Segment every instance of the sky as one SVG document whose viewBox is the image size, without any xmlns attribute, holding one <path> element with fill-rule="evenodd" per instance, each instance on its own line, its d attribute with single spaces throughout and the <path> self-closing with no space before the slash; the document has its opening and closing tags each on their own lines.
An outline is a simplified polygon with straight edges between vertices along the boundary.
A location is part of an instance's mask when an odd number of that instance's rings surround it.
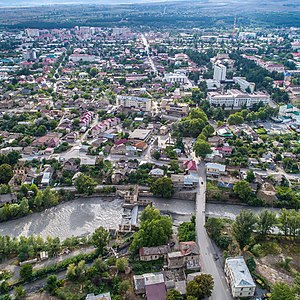
<svg viewBox="0 0 300 300">
<path fill-rule="evenodd" d="M 0 0 L 0 6 L 36 6 L 41 5 L 62 4 L 110 4 L 141 3 L 166 2 L 179 1 L 183 1 L 181 0 Z"/>
</svg>

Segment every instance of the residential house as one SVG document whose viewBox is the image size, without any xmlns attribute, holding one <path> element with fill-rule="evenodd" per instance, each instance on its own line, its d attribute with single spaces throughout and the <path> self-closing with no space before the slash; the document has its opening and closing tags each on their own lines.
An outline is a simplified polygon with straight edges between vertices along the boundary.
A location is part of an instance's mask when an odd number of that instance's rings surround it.
<svg viewBox="0 0 300 300">
<path fill-rule="evenodd" d="M 200 259 L 200 253 L 199 248 L 196 242 L 192 241 L 188 242 L 180 242 L 179 249 L 179 251 L 167 253 L 169 254 L 167 256 L 168 268 L 173 269 L 185 268 L 189 270 L 197 270 L 201 268 Z"/>
<path fill-rule="evenodd" d="M 112 176 L 111 174 L 111 178 L 112 184 L 117 184 L 126 179 L 128 175 L 128 170 L 126 169 L 120 170 L 120 169 L 118 170 L 114 170 Z"/>
<path fill-rule="evenodd" d="M 49 133 L 39 138 L 34 141 L 33 142 L 31 146 L 36 147 L 34 146 L 38 147 L 45 146 L 51 148 L 56 148 L 60 143 L 60 139 L 58 134 L 56 133 Z"/>
<path fill-rule="evenodd" d="M 215 150 L 219 151 L 219 153 L 225 156 L 230 156 L 232 154 L 233 148 L 231 147 L 225 146 L 221 146 L 223 147 L 216 147 Z"/>
<path fill-rule="evenodd" d="M 69 133 L 64 136 L 64 140 L 68 142 L 74 142 L 79 138 L 79 134 L 76 132 L 71 132 Z"/>
<path fill-rule="evenodd" d="M 164 276 L 162 273 L 145 273 L 147 274 L 139 275 L 134 275 L 133 279 L 134 279 L 135 294 L 146 294 L 146 299 L 149 300 L 165 300 L 166 298 L 167 291 Z"/>
<path fill-rule="evenodd" d="M 209 137 L 208 139 L 208 143 L 209 143 L 211 147 L 219 147 L 223 146 L 224 142 L 224 138 L 216 135 L 217 136 Z"/>
<path fill-rule="evenodd" d="M 231 176 L 219 176 L 218 179 L 218 187 L 224 188 L 233 189 L 234 184 L 237 182 L 239 182 L 239 179 Z"/>
<path fill-rule="evenodd" d="M 251 275 L 244 259 L 241 255 L 240 257 L 231 258 L 231 257 L 227 258 L 225 262 L 225 267 L 224 269 L 227 281 L 231 290 L 233 297 L 250 297 L 254 296 L 256 286 Z"/>
<path fill-rule="evenodd" d="M 65 162 L 63 166 L 63 169 L 69 171 L 74 172 L 78 172 L 80 165 L 80 158 L 71 158 Z"/>
<path fill-rule="evenodd" d="M 188 175 L 180 174 L 172 174 L 171 177 L 174 187 L 180 189 L 190 189 L 194 188 L 198 185 L 199 181 L 199 179 L 197 175 L 192 174 Z"/>
<path fill-rule="evenodd" d="M 52 177 L 54 171 L 50 165 L 45 165 L 45 168 L 42 176 L 41 185 L 44 187 L 50 186 L 49 185 L 51 181 Z"/>
<path fill-rule="evenodd" d="M 197 173 L 198 169 L 197 168 L 197 163 L 193 160 L 188 160 L 190 161 L 185 161 L 183 164 L 185 168 L 185 170 L 189 173 Z"/>
<path fill-rule="evenodd" d="M 169 250 L 169 247 L 166 245 L 161 245 L 163 246 L 151 247 L 143 247 L 139 249 L 139 256 L 141 261 L 150 261 L 157 260 L 160 258 L 166 258 Z"/>
<path fill-rule="evenodd" d="M 143 141 L 141 141 L 134 144 L 135 148 L 136 146 L 137 151 L 141 152 L 145 151 L 148 147 L 148 144 Z"/>
<path fill-rule="evenodd" d="M 226 125 L 219 127 L 216 132 L 217 132 L 217 135 L 224 138 L 232 138 L 233 136 L 232 132 L 231 131 Z"/>
<path fill-rule="evenodd" d="M 157 177 L 163 177 L 164 175 L 164 170 L 163 170 L 159 168 L 156 168 L 152 169 L 149 173 L 150 176 Z"/>
<path fill-rule="evenodd" d="M 213 177 L 217 177 L 221 175 L 225 175 L 226 173 L 226 166 L 221 164 L 215 163 L 207 163 L 206 166 L 206 171 L 207 175 Z"/>
</svg>

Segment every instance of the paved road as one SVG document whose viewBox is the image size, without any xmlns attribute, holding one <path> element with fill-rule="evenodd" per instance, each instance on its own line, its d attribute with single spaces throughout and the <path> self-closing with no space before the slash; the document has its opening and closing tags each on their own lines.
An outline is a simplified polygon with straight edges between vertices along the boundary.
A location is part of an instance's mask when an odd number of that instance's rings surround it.
<svg viewBox="0 0 300 300">
<path fill-rule="evenodd" d="M 215 261 L 213 255 L 217 252 L 214 248 L 213 244 L 208 236 L 204 226 L 205 224 L 205 215 L 206 203 L 205 199 L 206 195 L 206 182 L 205 163 L 201 161 L 198 166 L 199 180 L 199 185 L 197 194 L 196 199 L 196 221 L 197 241 L 199 245 L 203 271 L 212 275 L 214 279 L 214 289 L 212 295 L 209 299 L 216 300 L 231 300 L 233 299 L 228 288 L 225 278 L 221 263 L 219 261 Z"/>
</svg>

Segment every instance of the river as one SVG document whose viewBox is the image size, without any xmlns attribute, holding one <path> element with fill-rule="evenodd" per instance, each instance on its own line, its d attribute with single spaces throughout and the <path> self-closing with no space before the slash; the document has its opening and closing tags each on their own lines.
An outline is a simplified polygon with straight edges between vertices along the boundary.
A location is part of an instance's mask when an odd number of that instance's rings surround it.
<svg viewBox="0 0 300 300">
<path fill-rule="evenodd" d="M 18 236 L 41 235 L 44 239 L 48 236 L 56 237 L 57 235 L 60 239 L 64 239 L 68 237 L 85 235 L 92 232 L 97 228 L 102 226 L 108 229 L 111 228 L 116 228 L 121 222 L 123 209 L 122 204 L 123 201 L 119 199 L 115 200 L 109 200 L 95 197 L 93 198 L 78 198 L 72 201 L 64 203 L 46 210 L 42 212 L 29 215 L 22 218 L 10 221 L 4 223 L 0 223 L 0 235 Z"/>
<path fill-rule="evenodd" d="M 2 223 L 0 223 L 0 235 L 19 236 L 39 235 L 45 238 L 48 236 L 56 237 L 57 236 L 62 239 L 73 236 L 79 236 L 91 233 L 100 226 L 116 229 L 121 222 L 123 210 L 122 205 L 122 200 L 118 199 L 114 200 L 110 200 L 95 197 L 93 198 L 80 198 L 51 208 L 39 213 L 35 213 L 22 218 Z M 181 222 L 188 221 L 195 212 L 195 202 L 186 200 L 169 200 L 152 198 L 153 204 L 164 213 L 172 216 L 175 226 L 178 226 Z M 237 205 L 217 204 L 207 203 L 206 208 L 206 214 L 211 216 L 228 218 L 233 219 L 244 209 L 248 209 L 257 214 L 265 208 L 252 207 L 248 207 Z M 279 209 L 271 209 L 278 213 Z"/>
</svg>

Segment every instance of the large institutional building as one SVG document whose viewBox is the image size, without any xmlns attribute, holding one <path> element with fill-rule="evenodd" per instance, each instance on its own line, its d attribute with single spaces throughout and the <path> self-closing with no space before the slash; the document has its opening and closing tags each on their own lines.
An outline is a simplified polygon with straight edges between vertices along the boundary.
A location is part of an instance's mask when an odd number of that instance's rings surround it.
<svg viewBox="0 0 300 300">
<path fill-rule="evenodd" d="M 138 97 L 128 96 L 118 95 L 116 99 L 116 102 L 117 106 L 122 106 L 126 108 L 133 108 L 138 109 L 142 111 L 149 112 L 151 112 L 152 108 L 152 103 L 151 99 L 147 98 Z"/>
<path fill-rule="evenodd" d="M 267 94 L 259 92 L 253 93 L 254 94 L 244 93 L 235 89 L 231 89 L 233 90 L 229 90 L 225 93 L 213 92 L 209 92 L 207 98 L 211 105 L 215 107 L 219 107 L 217 106 L 233 109 L 239 109 L 245 106 L 248 108 L 252 107 L 256 102 L 257 104 L 261 102 L 267 105 L 270 101 L 270 96 Z"/>
</svg>

